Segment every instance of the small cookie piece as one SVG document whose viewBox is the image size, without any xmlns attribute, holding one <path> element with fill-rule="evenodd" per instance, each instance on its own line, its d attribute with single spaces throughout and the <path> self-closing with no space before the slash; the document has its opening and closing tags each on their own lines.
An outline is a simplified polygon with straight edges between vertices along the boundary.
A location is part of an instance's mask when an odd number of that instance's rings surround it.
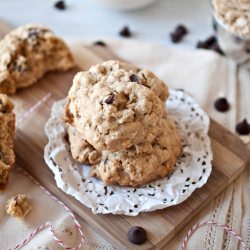
<svg viewBox="0 0 250 250">
<path fill-rule="evenodd" d="M 159 133 L 159 129 L 161 125 L 163 112 L 165 109 L 165 102 L 168 95 L 168 90 L 165 84 L 151 72 L 117 61 L 108 61 L 92 67 L 86 72 L 79 72 L 75 77 L 69 93 L 65 110 L 65 115 L 66 123 L 73 124 L 81 135 L 85 139 L 98 151 L 107 150 L 115 151 L 124 149 L 136 144 L 143 142 L 152 142 Z"/>
<path fill-rule="evenodd" d="M 30 212 L 32 208 L 29 203 L 27 196 L 24 194 L 19 194 L 9 199 L 6 204 L 6 212 L 13 217 L 17 218 L 18 219 L 24 219 L 25 216 Z"/>
<path fill-rule="evenodd" d="M 179 134 L 177 129 L 172 121 L 164 119 L 162 130 L 162 133 L 151 143 L 144 143 L 137 145 L 133 145 L 131 148 L 116 152 L 102 151 L 102 160 L 100 163 L 93 165 L 91 174 L 103 180 L 106 185 L 117 184 L 123 186 L 140 186 L 156 179 L 164 177 L 172 172 L 173 167 L 179 156 L 182 150 Z"/>
<path fill-rule="evenodd" d="M 8 179 L 9 171 L 11 167 L 14 163 L 15 161 L 14 146 L 13 139 L 14 141 L 15 129 L 15 116 L 13 112 L 14 107 L 12 103 L 6 95 L 2 94 L 0 94 L 0 191 L 3 191 L 6 186 Z"/>
<path fill-rule="evenodd" d="M 11 94 L 15 93 L 18 88 L 22 88 L 30 86 L 42 77 L 46 73 L 50 71 L 64 71 L 74 66 L 74 62 L 73 57 L 67 45 L 50 30 L 48 28 L 38 25 L 31 24 L 29 25 L 22 26 L 7 34 L 0 42 L 0 93 L 4 93 Z"/>
<path fill-rule="evenodd" d="M 101 157 L 101 153 L 98 151 L 85 140 L 81 138 L 81 137 L 77 131 L 73 126 L 69 125 L 68 124 L 68 129 L 67 127 L 68 133 L 69 141 L 72 157 L 77 161 L 81 163 L 90 164 L 94 164 L 100 161 Z"/>
</svg>

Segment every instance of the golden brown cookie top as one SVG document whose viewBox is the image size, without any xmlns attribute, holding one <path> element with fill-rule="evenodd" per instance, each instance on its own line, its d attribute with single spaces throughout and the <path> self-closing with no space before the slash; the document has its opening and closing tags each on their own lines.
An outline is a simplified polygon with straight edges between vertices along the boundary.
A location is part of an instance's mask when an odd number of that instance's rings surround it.
<svg viewBox="0 0 250 250">
<path fill-rule="evenodd" d="M 168 89 L 157 77 L 149 72 L 118 61 L 109 61 L 93 66 L 87 71 L 78 73 L 73 80 L 73 84 L 69 92 L 66 108 L 66 122 L 74 123 L 77 130 L 92 146 L 98 150 L 110 150 L 115 151 L 124 149 L 136 144 L 146 141 L 152 141 L 158 135 L 163 113 L 166 108 L 165 101 L 168 94 Z"/>
</svg>

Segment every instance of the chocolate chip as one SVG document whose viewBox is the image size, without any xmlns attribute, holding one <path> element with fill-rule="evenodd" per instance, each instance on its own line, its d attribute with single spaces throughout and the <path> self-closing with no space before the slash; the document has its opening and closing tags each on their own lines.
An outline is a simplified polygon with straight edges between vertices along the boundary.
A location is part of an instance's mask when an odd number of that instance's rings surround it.
<svg viewBox="0 0 250 250">
<path fill-rule="evenodd" d="M 131 37 L 131 35 L 132 35 L 130 30 L 128 26 L 125 26 L 120 30 L 119 35 L 123 37 Z"/>
<path fill-rule="evenodd" d="M 218 98 L 214 103 L 214 106 L 217 111 L 224 112 L 228 111 L 230 107 L 230 105 L 226 98 L 224 97 L 220 97 L 222 98 Z"/>
<path fill-rule="evenodd" d="M 177 43 L 181 41 L 183 37 L 181 33 L 176 33 L 174 32 L 170 34 L 171 41 L 174 43 Z"/>
<path fill-rule="evenodd" d="M 250 124 L 248 124 L 247 119 L 243 119 L 243 121 L 239 122 L 236 126 L 236 132 L 241 135 L 246 135 L 250 134 Z"/>
<path fill-rule="evenodd" d="M 60 10 L 65 10 L 66 9 L 66 5 L 64 1 L 62 0 L 58 1 L 54 4 L 54 7 Z"/>
<path fill-rule="evenodd" d="M 145 229 L 143 229 L 143 228 L 139 226 L 137 226 L 130 228 L 130 230 L 128 232 L 128 237 L 129 241 L 135 244 L 139 245 L 144 243 L 147 239 L 147 235 Z"/>
<path fill-rule="evenodd" d="M 176 32 L 183 34 L 181 35 L 186 35 L 188 32 L 187 28 L 183 25 L 181 24 L 182 25 L 178 25 L 176 29 Z"/>
<path fill-rule="evenodd" d="M 139 79 L 137 75 L 133 74 L 130 76 L 130 81 L 133 82 L 137 82 L 139 85 Z"/>
<path fill-rule="evenodd" d="M 213 45 L 217 42 L 217 38 L 215 36 L 211 36 L 209 37 L 204 41 L 208 46 L 212 46 Z"/>
<path fill-rule="evenodd" d="M 102 41 L 96 41 L 92 44 L 95 45 L 105 47 L 107 46 L 106 43 L 105 43 Z"/>
<path fill-rule="evenodd" d="M 170 34 L 170 39 L 171 37 L 172 42 L 176 43 L 180 42 L 183 38 L 188 32 L 187 28 L 183 25 L 178 25 L 174 31 Z"/>
<path fill-rule="evenodd" d="M 69 136 L 67 132 L 64 136 L 64 140 L 68 143 L 69 143 Z"/>
<path fill-rule="evenodd" d="M 103 101 L 107 104 L 112 104 L 114 100 L 115 95 L 112 93 L 113 94 L 109 95 L 107 99 Z"/>
<path fill-rule="evenodd" d="M 208 45 L 205 43 L 201 41 L 198 41 L 196 45 L 196 48 L 208 49 Z"/>
<path fill-rule="evenodd" d="M 224 53 L 219 46 L 218 41 L 217 43 L 217 38 L 215 36 L 211 36 L 206 39 L 207 40 L 202 41 L 198 41 L 197 45 L 196 43 L 196 48 L 199 48 L 212 50 L 222 55 L 224 55 Z"/>
<path fill-rule="evenodd" d="M 246 48 L 245 52 L 246 50 L 246 53 L 250 53 L 250 48 Z"/>
<path fill-rule="evenodd" d="M 213 50 L 218 53 L 222 55 L 224 55 L 224 53 L 219 46 L 217 42 L 211 46 L 211 50 Z"/>
</svg>

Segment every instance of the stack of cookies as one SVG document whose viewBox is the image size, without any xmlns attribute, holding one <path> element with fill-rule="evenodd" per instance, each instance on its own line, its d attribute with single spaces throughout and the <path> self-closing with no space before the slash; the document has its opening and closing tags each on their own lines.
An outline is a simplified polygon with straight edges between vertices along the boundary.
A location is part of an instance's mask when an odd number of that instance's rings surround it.
<svg viewBox="0 0 250 250">
<path fill-rule="evenodd" d="M 117 61 L 108 61 L 92 67 L 87 71 L 78 73 L 73 80 L 73 84 L 69 92 L 65 109 L 65 120 L 67 125 L 69 140 L 72 156 L 76 161 L 91 165 L 91 174 L 101 179 L 106 185 L 115 184 L 123 186 L 139 186 L 151 181 L 168 175 L 173 169 L 175 163 L 181 152 L 182 148 L 179 134 L 175 125 L 167 116 L 166 103 L 168 95 L 168 89 L 166 85 L 150 71 L 142 69 Z"/>
</svg>

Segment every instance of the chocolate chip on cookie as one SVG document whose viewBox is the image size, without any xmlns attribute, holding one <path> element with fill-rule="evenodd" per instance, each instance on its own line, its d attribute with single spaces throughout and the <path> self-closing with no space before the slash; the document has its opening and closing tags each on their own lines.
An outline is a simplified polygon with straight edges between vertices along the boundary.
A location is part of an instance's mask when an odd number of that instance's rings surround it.
<svg viewBox="0 0 250 250">
<path fill-rule="evenodd" d="M 127 26 L 125 26 L 120 30 L 119 35 L 123 37 L 131 37 L 132 35 L 129 27 Z"/>
<path fill-rule="evenodd" d="M 115 96 L 113 93 L 112 94 L 108 96 L 108 98 L 103 101 L 107 104 L 112 104 L 114 100 Z"/>
<path fill-rule="evenodd" d="M 137 75 L 133 74 L 130 76 L 130 80 L 131 82 L 135 82 L 139 83 L 139 79 Z"/>
<path fill-rule="evenodd" d="M 128 237 L 129 241 L 135 244 L 139 245 L 144 243 L 145 241 L 146 243 L 147 238 L 147 234 L 144 228 L 143 228 L 139 226 L 135 226 L 131 228 L 130 229 L 128 232 Z"/>
<path fill-rule="evenodd" d="M 236 125 L 236 132 L 241 135 L 246 135 L 250 134 L 250 125 L 247 121 L 247 119 L 244 119 Z"/>
<path fill-rule="evenodd" d="M 217 111 L 224 112 L 228 111 L 230 107 L 230 105 L 228 101 L 225 97 L 220 97 L 222 98 L 219 98 L 215 101 L 214 106 Z"/>
<path fill-rule="evenodd" d="M 54 7 L 60 10 L 65 10 L 66 9 L 66 5 L 64 1 L 62 0 L 58 1 L 54 4 Z"/>
</svg>

